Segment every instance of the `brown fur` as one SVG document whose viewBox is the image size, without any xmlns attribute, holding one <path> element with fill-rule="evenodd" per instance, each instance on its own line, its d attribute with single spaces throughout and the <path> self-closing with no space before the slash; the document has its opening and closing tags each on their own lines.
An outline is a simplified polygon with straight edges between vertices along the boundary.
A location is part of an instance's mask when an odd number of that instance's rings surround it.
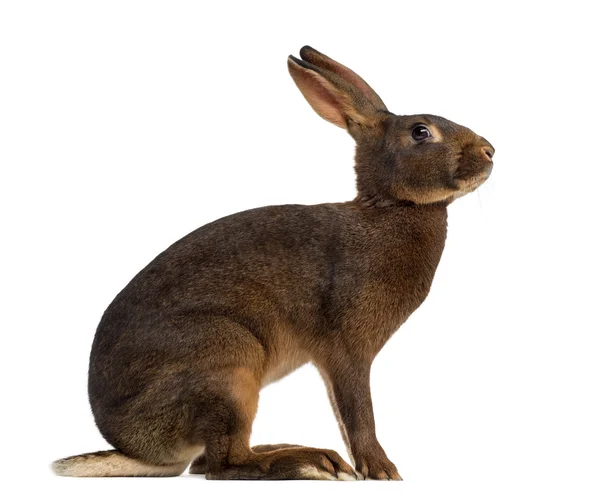
<svg viewBox="0 0 600 498">
<path fill-rule="evenodd" d="M 236 214 L 203 226 L 169 247 L 136 276 L 114 300 L 101 319 L 92 347 L 89 375 L 89 398 L 99 431 L 117 451 L 73 457 L 56 462 L 54 468 L 61 475 L 177 475 L 194 459 L 191 471 L 215 479 L 339 479 L 355 477 L 354 470 L 333 451 L 289 445 L 249 447 L 249 440 L 260 388 L 309 361 L 319 368 L 355 468 L 363 478 L 396 479 L 401 478 L 376 438 L 369 383 L 371 362 L 392 334 L 426 298 L 444 247 L 448 204 L 485 181 L 491 172 L 493 150 L 487 141 L 465 128 L 434 115 L 398 116 L 389 112 L 377 94 L 354 72 L 307 46 L 301 50 L 302 60 L 289 56 L 290 74 L 313 108 L 324 118 L 346 129 L 356 141 L 357 199 L 339 204 L 269 206 Z M 410 134 L 417 124 L 427 125 L 434 136 L 422 143 Z"/>
</svg>

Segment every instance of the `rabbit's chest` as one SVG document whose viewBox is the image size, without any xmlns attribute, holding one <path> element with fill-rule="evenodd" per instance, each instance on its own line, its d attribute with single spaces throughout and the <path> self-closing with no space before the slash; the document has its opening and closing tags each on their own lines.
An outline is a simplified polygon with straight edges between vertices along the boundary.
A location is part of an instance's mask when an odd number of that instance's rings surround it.
<svg viewBox="0 0 600 498">
<path fill-rule="evenodd" d="M 444 247 L 445 231 L 436 237 L 415 233 L 405 234 L 401 237 L 381 237 L 372 249 L 363 253 L 362 260 L 362 272 L 356 276 L 356 292 L 353 298 L 354 304 L 346 315 L 346 328 L 354 331 L 360 337 L 370 336 L 372 346 L 377 351 L 387 340 L 422 303 L 428 295 Z"/>
<path fill-rule="evenodd" d="M 389 326 L 395 329 L 403 323 L 410 314 L 417 309 L 427 296 L 431 287 L 437 266 L 439 262 L 439 256 L 434 254 L 422 254 L 418 257 L 400 257 L 396 260 L 392 257 L 378 269 L 373 268 L 371 273 L 364 281 L 364 308 L 372 311 L 371 316 L 375 317 L 384 322 L 389 322 Z"/>
</svg>

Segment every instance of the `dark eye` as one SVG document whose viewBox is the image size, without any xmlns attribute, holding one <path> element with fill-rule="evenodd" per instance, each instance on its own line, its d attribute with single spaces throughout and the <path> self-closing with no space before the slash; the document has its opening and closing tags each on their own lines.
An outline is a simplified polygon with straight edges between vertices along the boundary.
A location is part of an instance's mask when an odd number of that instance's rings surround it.
<svg viewBox="0 0 600 498">
<path fill-rule="evenodd" d="M 427 127 L 423 125 L 417 125 L 412 131 L 412 138 L 416 141 L 423 141 L 432 136 L 431 133 Z"/>
</svg>

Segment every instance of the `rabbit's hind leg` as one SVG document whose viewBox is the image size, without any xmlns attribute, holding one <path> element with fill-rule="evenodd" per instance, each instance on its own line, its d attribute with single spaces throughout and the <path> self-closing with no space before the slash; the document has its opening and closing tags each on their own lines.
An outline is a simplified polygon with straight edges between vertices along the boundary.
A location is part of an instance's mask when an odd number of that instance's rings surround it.
<svg viewBox="0 0 600 498">
<path fill-rule="evenodd" d="M 229 384 L 233 387 L 231 398 L 237 402 L 227 404 L 231 412 L 221 418 L 227 423 L 220 424 L 221 430 L 206 433 L 205 469 L 206 478 L 218 480 L 279 480 L 300 479 L 323 480 L 356 480 L 355 471 L 335 451 L 303 447 L 281 447 L 277 450 L 262 446 L 263 452 L 254 452 L 249 445 L 250 434 L 258 399 L 259 383 L 249 370 L 236 369 L 234 381 Z M 198 471 L 200 465 L 195 463 L 194 468 Z M 219 427 L 214 423 L 213 428 Z"/>
<path fill-rule="evenodd" d="M 203 443 L 205 447 L 206 479 L 263 479 L 267 480 L 288 479 L 317 479 L 336 480 L 355 479 L 355 472 L 335 451 L 300 447 L 290 447 L 275 449 L 263 447 L 264 452 L 254 452 L 249 444 L 251 430 L 257 408 L 264 361 L 264 349 L 243 326 L 223 320 L 211 324 L 221 330 L 219 337 L 227 337 L 228 341 L 219 340 L 214 349 L 219 358 L 213 357 L 212 368 L 209 373 L 205 368 L 210 363 L 208 359 L 203 362 L 204 368 L 195 376 L 197 380 L 192 389 L 198 404 L 194 412 L 190 443 L 194 444 Z M 222 333 L 225 327 L 228 333 Z M 206 334 L 207 339 L 213 335 Z"/>
</svg>

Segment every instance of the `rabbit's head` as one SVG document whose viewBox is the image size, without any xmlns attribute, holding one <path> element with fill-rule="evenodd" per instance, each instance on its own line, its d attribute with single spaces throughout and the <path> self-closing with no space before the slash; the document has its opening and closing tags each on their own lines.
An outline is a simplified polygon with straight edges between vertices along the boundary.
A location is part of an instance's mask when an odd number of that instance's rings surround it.
<svg viewBox="0 0 600 498">
<path fill-rule="evenodd" d="M 300 52 L 301 59 L 290 56 L 288 60 L 289 71 L 298 87 L 313 109 L 324 119 L 347 130 L 356 142 L 356 164 L 358 195 L 363 202 L 384 205 L 404 201 L 420 204 L 441 202 L 448 203 L 474 190 L 488 178 L 491 172 L 494 150 L 490 143 L 470 130 L 441 117 L 430 115 L 401 116 L 389 112 L 381 99 L 364 80 L 351 70 L 306 45 Z"/>
</svg>

